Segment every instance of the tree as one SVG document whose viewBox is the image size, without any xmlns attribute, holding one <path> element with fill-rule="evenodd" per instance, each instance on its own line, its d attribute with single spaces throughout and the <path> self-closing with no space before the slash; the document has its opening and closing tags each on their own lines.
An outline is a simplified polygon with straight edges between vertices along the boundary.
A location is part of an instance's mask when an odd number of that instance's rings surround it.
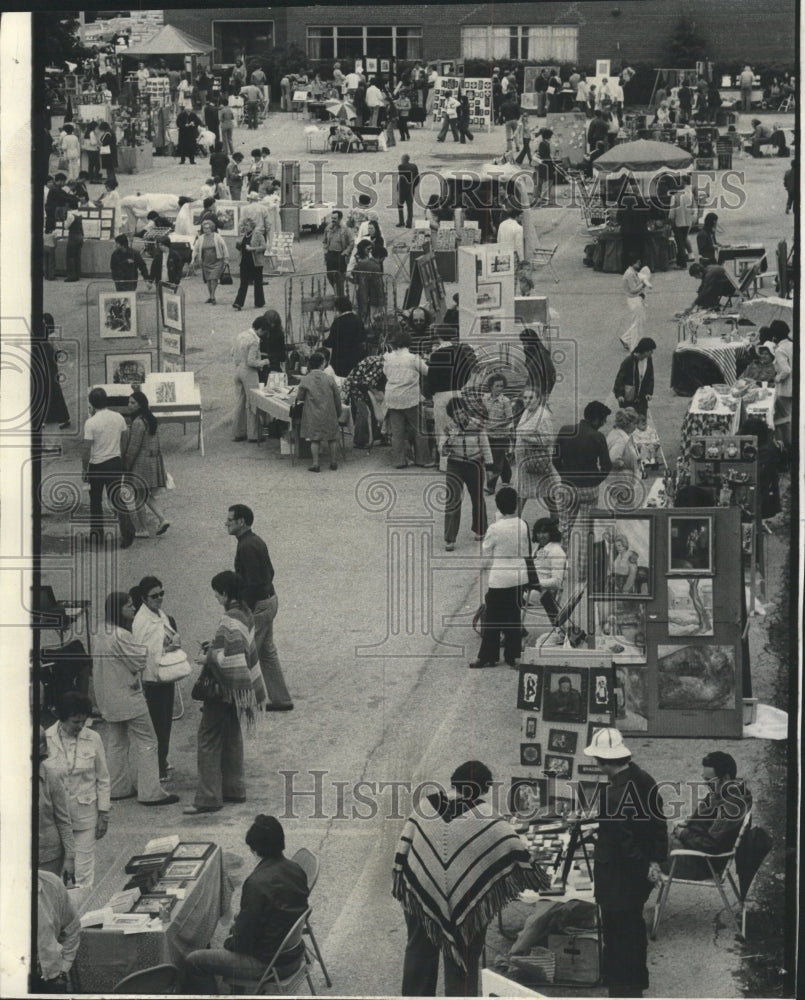
<svg viewBox="0 0 805 1000">
<path fill-rule="evenodd" d="M 35 24 L 35 32 L 34 36 L 37 40 L 37 48 L 41 43 L 44 54 L 45 65 L 57 68 L 66 68 L 66 62 L 78 63 L 90 53 L 82 43 L 79 34 L 79 21 L 73 18 L 59 19 L 52 16 L 38 15 Z"/>
<path fill-rule="evenodd" d="M 689 14 L 684 14 L 680 19 L 670 38 L 668 49 L 670 57 L 670 65 L 676 68 L 694 68 L 697 61 L 705 60 L 707 53 L 707 40 L 698 32 L 694 18 Z"/>
</svg>

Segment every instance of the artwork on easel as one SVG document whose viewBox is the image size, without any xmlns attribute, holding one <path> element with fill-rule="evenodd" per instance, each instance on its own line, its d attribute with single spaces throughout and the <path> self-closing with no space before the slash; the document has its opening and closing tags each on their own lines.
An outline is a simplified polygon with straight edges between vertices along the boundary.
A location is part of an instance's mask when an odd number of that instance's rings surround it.
<svg viewBox="0 0 805 1000">
<path fill-rule="evenodd" d="M 137 338 L 137 324 L 136 291 L 125 292 L 103 293 L 99 294 L 99 326 L 101 338 L 105 339 L 126 338 Z"/>
</svg>

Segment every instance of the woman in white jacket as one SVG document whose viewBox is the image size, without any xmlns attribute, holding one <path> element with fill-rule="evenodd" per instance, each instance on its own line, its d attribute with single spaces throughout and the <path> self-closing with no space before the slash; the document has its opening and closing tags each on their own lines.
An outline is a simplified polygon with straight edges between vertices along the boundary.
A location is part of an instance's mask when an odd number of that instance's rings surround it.
<svg viewBox="0 0 805 1000">
<path fill-rule="evenodd" d="M 531 585 L 532 589 L 539 593 L 539 599 L 552 625 L 556 624 L 560 609 L 558 599 L 563 586 L 567 563 L 566 554 L 561 544 L 562 538 L 557 521 L 552 518 L 540 518 L 533 524 L 532 539 L 537 546 L 532 555 L 539 582 L 537 586 Z"/>
</svg>

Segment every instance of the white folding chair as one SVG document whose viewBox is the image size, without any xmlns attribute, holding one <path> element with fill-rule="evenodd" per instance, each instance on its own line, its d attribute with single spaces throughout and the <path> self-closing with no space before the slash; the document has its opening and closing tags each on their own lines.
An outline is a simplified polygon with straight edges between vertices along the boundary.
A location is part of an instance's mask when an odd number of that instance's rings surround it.
<svg viewBox="0 0 805 1000">
<path fill-rule="evenodd" d="M 558 243 L 551 248 L 537 248 L 532 251 L 530 262 L 533 267 L 542 267 L 547 266 L 550 270 L 554 278 L 554 283 L 559 283 L 560 279 L 553 266 L 553 258 L 558 248 Z"/>
<path fill-rule="evenodd" d="M 271 274 L 295 273 L 295 265 L 292 250 L 295 237 L 295 233 L 278 233 L 273 236 L 271 244 L 264 255 L 271 260 L 272 271 L 267 273 Z"/>
</svg>

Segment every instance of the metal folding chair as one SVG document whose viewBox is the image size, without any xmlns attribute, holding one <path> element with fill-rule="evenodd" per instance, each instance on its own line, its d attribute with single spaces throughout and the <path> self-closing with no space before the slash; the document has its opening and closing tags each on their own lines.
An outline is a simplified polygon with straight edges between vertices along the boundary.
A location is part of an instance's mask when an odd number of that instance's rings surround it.
<svg viewBox="0 0 805 1000">
<path fill-rule="evenodd" d="M 319 869 L 319 858 L 306 848 L 300 848 L 291 859 L 302 867 L 307 877 L 309 894 L 313 889 L 318 879 Z M 321 967 L 328 987 L 333 986 L 331 981 L 309 921 L 309 917 L 312 911 L 308 909 L 305 920 L 304 933 L 309 935 L 316 958 Z"/>
<path fill-rule="evenodd" d="M 273 236 L 271 244 L 265 254 L 271 261 L 272 270 L 269 274 L 295 273 L 295 263 L 293 257 L 292 250 L 295 237 L 295 233 L 278 233 Z"/>
<path fill-rule="evenodd" d="M 553 266 L 553 258 L 558 248 L 558 243 L 551 248 L 537 248 L 532 251 L 530 262 L 534 267 L 542 267 L 547 266 L 550 270 L 554 278 L 554 283 L 559 283 L 560 279 Z"/>
</svg>

